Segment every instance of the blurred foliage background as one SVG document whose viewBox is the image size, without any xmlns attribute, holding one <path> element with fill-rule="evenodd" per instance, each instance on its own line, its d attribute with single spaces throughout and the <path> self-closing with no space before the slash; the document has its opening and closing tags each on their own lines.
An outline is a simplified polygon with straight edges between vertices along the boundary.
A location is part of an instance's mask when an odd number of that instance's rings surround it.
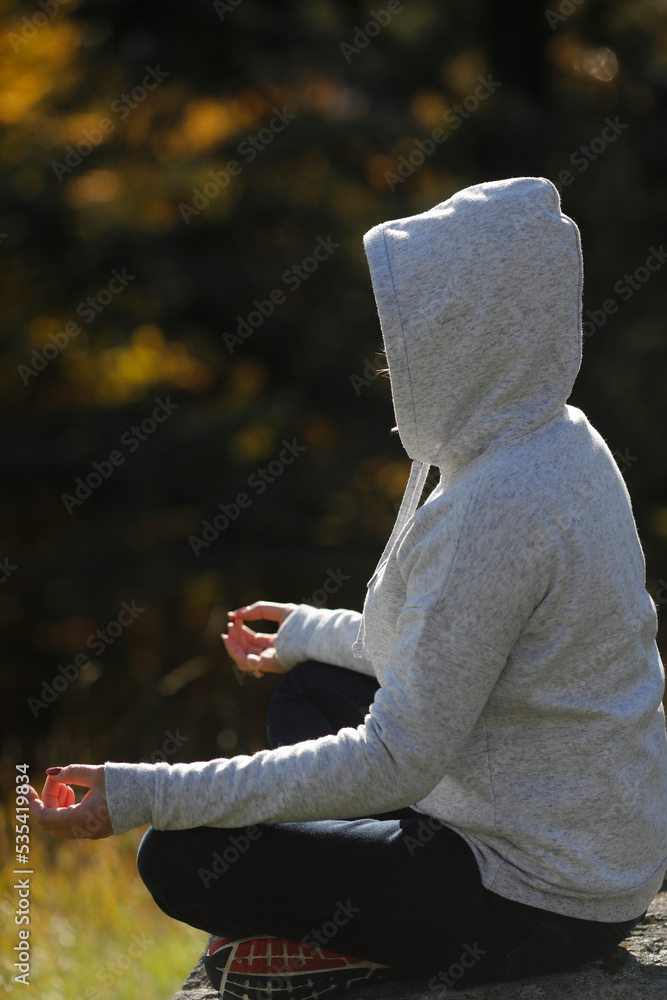
<svg viewBox="0 0 667 1000">
<path fill-rule="evenodd" d="M 259 598 L 360 608 L 366 583 L 395 517 L 409 465 L 395 435 L 388 383 L 375 375 L 381 336 L 361 238 L 376 223 L 425 210 L 468 184 L 515 175 L 545 175 L 560 186 L 564 208 L 583 232 L 587 321 L 584 362 L 573 396 L 616 452 L 630 490 L 647 559 L 648 587 L 660 605 L 667 601 L 666 271 L 647 271 L 645 261 L 667 235 L 667 0 L 520 2 L 416 0 L 393 6 L 326 0 L 131 3 L 127 0 L 47 0 L 42 4 L 1 3 L 0 60 L 0 281 L 3 329 L 0 398 L 2 449 L 0 626 L 2 630 L 2 784 L 13 786 L 15 763 L 28 762 L 36 784 L 48 764 L 121 760 L 193 760 L 256 750 L 265 744 L 265 708 L 276 680 L 238 679 L 219 642 L 227 610 Z M 195 554 L 191 540 L 243 491 L 252 501 Z M 437 126 L 449 135 L 406 179 L 387 181 Z M 124 603 L 143 609 L 128 626 L 115 627 Z M 304 449 L 289 465 L 279 463 L 285 441 Z M 480 80 L 495 81 L 490 97 L 474 102 Z M 161 423 L 151 420 L 160 399 L 174 410 Z M 331 248 L 314 270 L 305 260 L 324 244 Z"/>
</svg>

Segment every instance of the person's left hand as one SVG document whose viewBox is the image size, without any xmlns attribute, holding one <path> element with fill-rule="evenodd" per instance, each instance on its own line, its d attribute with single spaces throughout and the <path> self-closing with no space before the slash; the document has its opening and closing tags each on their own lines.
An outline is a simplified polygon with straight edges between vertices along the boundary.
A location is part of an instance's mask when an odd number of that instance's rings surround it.
<svg viewBox="0 0 667 1000">
<path fill-rule="evenodd" d="M 228 622 L 227 633 L 222 634 L 223 642 L 228 653 L 241 671 L 248 672 L 259 678 L 264 672 L 277 673 L 285 673 L 286 669 L 278 659 L 275 647 L 276 633 L 262 633 L 256 632 L 245 625 L 245 620 L 267 620 L 282 624 L 297 606 L 296 604 L 285 604 L 259 601 L 228 613 Z"/>
<path fill-rule="evenodd" d="M 52 836 L 59 839 L 101 839 L 111 836 L 114 832 L 110 821 L 105 789 L 104 765 L 87 765 L 73 764 L 61 769 L 57 775 L 47 775 L 41 799 L 33 787 L 29 786 L 28 797 L 31 813 L 40 825 L 51 832 Z M 90 789 L 80 803 L 76 803 L 73 788 L 67 782 Z"/>
</svg>

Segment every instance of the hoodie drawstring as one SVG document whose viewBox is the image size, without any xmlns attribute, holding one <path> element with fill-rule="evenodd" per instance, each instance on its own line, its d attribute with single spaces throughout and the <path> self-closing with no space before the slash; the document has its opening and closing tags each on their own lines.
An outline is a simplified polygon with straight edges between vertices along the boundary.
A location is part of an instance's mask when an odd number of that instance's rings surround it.
<svg viewBox="0 0 667 1000">
<path fill-rule="evenodd" d="M 392 548 L 395 540 L 414 513 L 419 502 L 430 467 L 427 463 L 414 460 L 412 464 L 409 477 L 403 497 L 392 532 L 371 578 L 368 582 L 367 591 L 382 567 Z M 365 601 L 357 637 L 352 647 L 354 658 L 361 658 L 365 647 Z"/>
</svg>

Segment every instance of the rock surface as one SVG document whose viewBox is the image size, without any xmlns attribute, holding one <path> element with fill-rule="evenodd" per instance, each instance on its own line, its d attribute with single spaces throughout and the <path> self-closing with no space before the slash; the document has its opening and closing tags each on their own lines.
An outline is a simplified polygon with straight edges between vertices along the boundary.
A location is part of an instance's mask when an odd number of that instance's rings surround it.
<svg viewBox="0 0 667 1000">
<path fill-rule="evenodd" d="M 405 979 L 397 982 L 377 985 L 350 995 L 361 1000 L 438 1000 L 446 994 L 461 1000 L 571 1000 L 667 1000 L 667 891 L 662 891 L 654 900 L 643 923 L 634 930 L 628 940 L 613 953 L 604 959 L 582 966 L 571 972 L 506 983 L 488 984 L 463 990 L 453 990 L 446 987 L 430 989 L 422 981 Z M 200 959 L 181 990 L 171 1000 L 219 1000 L 219 994 L 210 986 Z"/>
</svg>

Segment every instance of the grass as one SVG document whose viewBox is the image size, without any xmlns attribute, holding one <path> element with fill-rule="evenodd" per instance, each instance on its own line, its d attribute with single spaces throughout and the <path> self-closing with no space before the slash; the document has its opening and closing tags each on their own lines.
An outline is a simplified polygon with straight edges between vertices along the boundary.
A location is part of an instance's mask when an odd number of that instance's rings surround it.
<svg viewBox="0 0 667 1000">
<path fill-rule="evenodd" d="M 30 883 L 30 924 L 20 925 L 30 931 L 30 993 L 23 993 L 24 985 L 14 981 L 15 946 L 19 943 L 19 927 L 13 922 L 18 900 L 14 870 L 13 834 L 4 832 L 13 828 L 4 823 L 0 835 L 3 862 L 0 874 L 0 998 L 10 994 L 39 996 L 40 1000 L 167 1000 L 179 989 L 202 950 L 208 936 L 166 916 L 156 906 L 137 874 L 135 859 L 142 830 L 99 841 L 56 841 L 30 822 L 30 866 L 34 873 Z"/>
</svg>

